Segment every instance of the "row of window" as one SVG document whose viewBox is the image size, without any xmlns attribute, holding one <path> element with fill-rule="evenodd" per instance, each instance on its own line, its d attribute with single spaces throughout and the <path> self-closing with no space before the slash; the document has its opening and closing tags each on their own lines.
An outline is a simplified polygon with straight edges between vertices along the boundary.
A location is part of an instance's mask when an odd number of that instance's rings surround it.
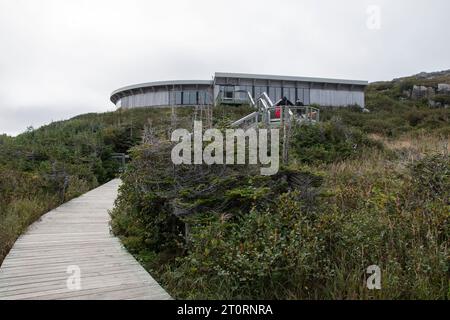
<svg viewBox="0 0 450 320">
<path fill-rule="evenodd" d="M 171 91 L 169 95 L 169 105 L 201 105 L 212 104 L 212 99 L 209 93 L 206 91 L 187 90 L 185 91 Z"/>
<path fill-rule="evenodd" d="M 248 98 L 246 91 L 250 93 L 254 99 L 257 99 L 262 93 L 266 92 L 270 98 L 274 103 L 280 99 L 285 97 L 294 103 L 300 101 L 306 104 L 310 104 L 310 89 L 294 88 L 273 87 L 261 86 L 220 86 L 220 91 L 222 92 L 223 98 L 228 99 L 235 99 L 244 100 Z"/>
</svg>

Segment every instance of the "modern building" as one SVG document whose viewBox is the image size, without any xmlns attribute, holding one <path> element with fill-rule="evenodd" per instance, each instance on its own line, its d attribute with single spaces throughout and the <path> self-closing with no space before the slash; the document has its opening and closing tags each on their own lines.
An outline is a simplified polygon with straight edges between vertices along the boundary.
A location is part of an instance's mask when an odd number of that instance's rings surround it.
<svg viewBox="0 0 450 320">
<path fill-rule="evenodd" d="M 231 73 L 215 73 L 214 80 L 204 81 L 171 81 L 153 82 L 129 86 L 114 91 L 111 95 L 111 101 L 118 107 L 126 108 L 145 107 L 188 106 L 215 104 L 219 103 L 236 105 L 248 103 L 249 93 L 255 100 L 265 91 L 274 102 L 284 97 L 295 103 L 300 102 L 305 105 L 316 104 L 320 106 L 341 107 L 356 105 L 365 108 L 364 91 L 368 81 L 331 79 L 303 77 L 283 76 Z"/>
</svg>

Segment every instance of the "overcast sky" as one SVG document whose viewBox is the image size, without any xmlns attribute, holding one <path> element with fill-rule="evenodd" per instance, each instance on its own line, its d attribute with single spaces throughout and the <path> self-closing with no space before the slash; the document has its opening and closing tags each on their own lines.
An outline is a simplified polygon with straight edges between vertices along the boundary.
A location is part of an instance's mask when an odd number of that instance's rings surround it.
<svg viewBox="0 0 450 320">
<path fill-rule="evenodd" d="M 450 1 L 446 0 L 341 0 L 229 0 L 225 1 L 203 0 L 158 0 L 0 0 L 0 133 L 18 134 L 31 125 L 36 126 L 88 112 L 100 112 L 116 109 L 109 99 L 111 91 L 126 85 L 159 80 L 188 79 L 210 79 L 215 71 L 356 79 L 373 81 L 385 80 L 426 71 L 450 70 L 450 28 L 449 23 Z"/>
</svg>

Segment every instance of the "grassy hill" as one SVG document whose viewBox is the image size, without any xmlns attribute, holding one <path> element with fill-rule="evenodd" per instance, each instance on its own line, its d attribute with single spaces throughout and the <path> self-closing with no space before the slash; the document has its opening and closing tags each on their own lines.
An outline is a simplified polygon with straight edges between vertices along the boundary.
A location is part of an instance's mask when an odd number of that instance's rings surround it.
<svg viewBox="0 0 450 320">
<path fill-rule="evenodd" d="M 151 131 L 153 135 L 167 137 L 174 120 L 177 126 L 190 126 L 193 115 L 193 108 L 177 108 L 175 120 L 170 109 L 137 109 L 95 114 L 84 114 L 65 121 L 55 122 L 37 129 L 31 128 L 16 137 L 0 135 L 0 264 L 19 235 L 33 222 L 45 212 L 110 180 L 117 175 L 120 163 L 111 157 L 112 153 L 127 153 L 130 148 L 140 143 L 144 131 Z M 247 112 L 245 109 L 217 110 L 219 116 L 236 119 Z"/>
<path fill-rule="evenodd" d="M 450 194 L 449 124 L 450 108 L 430 108 L 429 97 L 417 99 L 406 93 L 416 86 L 435 86 L 446 81 L 446 73 L 417 76 L 369 85 L 366 100 L 370 114 L 355 108 L 322 110 L 323 121 L 320 125 L 296 127 L 292 135 L 289 161 L 274 177 L 262 177 L 254 166 L 212 167 L 173 167 L 169 158 L 172 144 L 168 140 L 171 129 L 181 127 L 191 128 L 194 110 L 187 108 L 177 109 L 175 118 L 169 109 L 139 109 L 84 115 L 25 132 L 17 137 L 0 136 L 0 263 L 22 231 L 45 212 L 117 176 L 119 164 L 111 157 L 112 153 L 129 153 L 132 159 L 121 177 L 124 181 L 113 213 L 112 228 L 126 246 L 166 289 L 176 298 L 321 299 L 445 299 L 450 297 L 448 274 L 448 246 L 450 234 L 449 200 Z M 231 121 L 249 113 L 248 108 L 215 108 L 215 125 L 223 128 Z M 366 267 L 379 264 L 383 274 L 381 291 L 368 291 L 365 285 Z M 186 222 L 189 226 L 188 242 L 184 236 Z"/>
<path fill-rule="evenodd" d="M 187 299 L 446 299 L 450 297 L 448 274 L 448 246 L 450 235 L 449 199 L 450 195 L 449 121 L 450 109 L 430 107 L 427 101 L 403 97 L 398 89 L 402 82 L 370 85 L 367 90 L 367 105 L 371 112 L 363 113 L 359 108 L 337 109 L 323 109 L 323 123 L 316 126 L 303 126 L 295 129 L 292 136 L 289 162 L 274 177 L 262 177 L 254 166 L 174 168 L 169 159 L 171 144 L 164 139 L 132 148 L 133 161 L 122 177 L 124 182 L 113 215 L 112 228 L 128 248 L 173 297 Z M 382 270 L 382 290 L 369 291 L 366 286 L 366 268 L 375 264 Z M 185 223 L 189 226 L 188 240 L 185 239 Z"/>
</svg>

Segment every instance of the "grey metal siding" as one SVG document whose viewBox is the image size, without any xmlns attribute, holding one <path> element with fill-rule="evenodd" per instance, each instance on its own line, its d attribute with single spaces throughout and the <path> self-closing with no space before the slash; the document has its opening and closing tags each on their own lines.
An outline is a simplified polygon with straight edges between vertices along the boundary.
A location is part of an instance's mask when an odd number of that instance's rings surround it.
<svg viewBox="0 0 450 320">
<path fill-rule="evenodd" d="M 364 91 L 335 90 L 321 89 L 310 89 L 310 104 L 317 104 L 321 106 L 341 107 L 345 106 L 358 105 L 365 108 L 364 95 Z"/>
<path fill-rule="evenodd" d="M 275 101 L 285 96 L 293 102 L 300 101 L 305 105 L 314 104 L 337 107 L 353 105 L 365 106 L 364 99 L 364 89 L 368 82 L 362 81 L 312 78 L 254 75 L 222 73 L 216 73 L 215 79 L 211 81 L 202 81 L 190 80 L 154 82 L 130 86 L 114 91 L 111 96 L 111 100 L 118 107 L 130 108 L 137 107 L 207 104 L 213 104 L 222 90 L 228 90 L 235 91 L 242 90 L 249 91 L 255 99 L 265 92 Z M 238 97 L 244 98 L 246 94 L 237 94 Z"/>
<path fill-rule="evenodd" d="M 140 107 L 154 106 L 158 106 L 169 105 L 169 91 L 160 91 L 158 92 L 150 92 L 138 94 L 127 96 L 121 99 L 121 106 L 125 108 Z"/>
<path fill-rule="evenodd" d="M 212 96 L 212 91 L 208 88 L 202 88 L 196 89 L 195 86 L 187 86 L 187 88 L 173 88 L 169 89 L 157 88 L 147 88 L 148 92 L 136 93 L 130 92 L 115 103 L 117 107 L 129 108 L 144 107 L 161 106 L 184 105 L 211 104 L 213 103 Z"/>
</svg>

